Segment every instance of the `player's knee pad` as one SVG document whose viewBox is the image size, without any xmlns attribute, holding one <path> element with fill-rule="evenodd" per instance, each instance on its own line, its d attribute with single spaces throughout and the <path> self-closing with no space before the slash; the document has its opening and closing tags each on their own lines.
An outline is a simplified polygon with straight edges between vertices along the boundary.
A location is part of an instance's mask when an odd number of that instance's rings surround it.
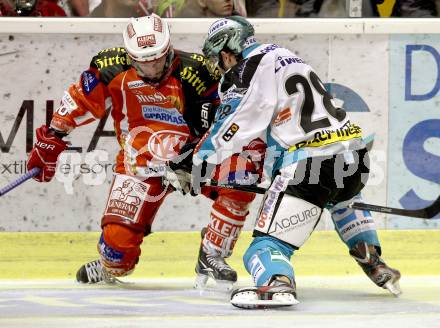
<svg viewBox="0 0 440 328">
<path fill-rule="evenodd" d="M 131 273 L 138 261 L 141 252 L 140 245 L 142 243 L 143 233 L 137 232 L 126 227 L 116 224 L 108 224 L 104 226 L 98 245 L 98 250 L 100 254 L 102 263 L 104 265 L 108 272 L 115 276 L 123 276 Z"/>
<path fill-rule="evenodd" d="M 220 254 L 224 257 L 230 256 L 237 240 L 244 225 L 247 216 L 249 212 L 249 207 L 251 200 L 251 198 L 247 196 L 240 199 L 239 195 L 231 194 L 226 194 L 220 193 L 212 206 L 211 215 L 211 220 L 207 227 L 207 231 L 202 242 L 205 249 L 210 253 L 216 253 Z"/>
<path fill-rule="evenodd" d="M 288 245 L 276 239 L 269 236 L 264 236 L 262 237 L 256 237 L 251 244 L 243 256 L 243 259 L 246 270 L 250 273 L 256 286 L 264 286 L 268 284 L 272 276 L 279 275 L 287 276 L 292 281 L 294 281 L 294 270 L 290 260 L 294 250 Z"/>
<path fill-rule="evenodd" d="M 330 208 L 330 213 L 336 229 L 340 237 L 350 250 L 359 242 L 365 242 L 370 245 L 373 245 L 380 249 L 380 244 L 376 230 L 375 224 L 370 212 L 365 210 L 356 210 L 346 207 L 352 200 L 336 204 L 334 207 Z M 356 197 L 355 200 L 360 200 L 360 197 Z"/>
<path fill-rule="evenodd" d="M 269 235 L 287 243 L 297 249 L 302 246 L 311 234 L 320 220 L 323 209 L 316 205 L 302 199 L 282 192 L 289 181 L 280 176 L 277 176 L 269 189 L 266 193 L 255 224 L 254 231 L 254 235 Z"/>
</svg>

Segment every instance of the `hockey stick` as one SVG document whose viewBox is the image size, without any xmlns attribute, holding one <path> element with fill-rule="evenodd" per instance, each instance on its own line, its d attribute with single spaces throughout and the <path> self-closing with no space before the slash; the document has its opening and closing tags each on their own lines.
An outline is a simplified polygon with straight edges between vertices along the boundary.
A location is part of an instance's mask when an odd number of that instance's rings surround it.
<svg viewBox="0 0 440 328">
<path fill-rule="evenodd" d="M 347 206 L 350 208 L 361 210 L 369 210 L 375 212 L 405 216 L 417 218 L 428 219 L 433 219 L 440 211 L 440 195 L 432 204 L 427 207 L 419 209 L 402 209 L 382 206 L 364 203 L 355 202 Z M 264 194 L 267 190 L 263 188 L 252 185 L 247 185 L 231 184 L 225 185 L 213 180 L 209 180 L 205 185 L 209 186 L 213 186 L 226 188 L 249 192 L 260 194 Z"/>
<path fill-rule="evenodd" d="M 32 169 L 25 174 L 21 176 L 21 177 L 10 183 L 6 186 L 4 188 L 0 189 L 0 197 L 4 195 L 10 191 L 23 183 L 29 179 L 39 174 L 40 170 L 41 169 L 37 167 Z"/>
<path fill-rule="evenodd" d="M 433 219 L 440 211 L 440 195 L 432 204 L 424 208 L 418 209 L 401 209 L 397 208 L 380 206 L 376 205 L 355 202 L 355 203 L 349 205 L 348 207 L 355 209 L 364 210 L 368 210 L 376 212 L 391 214 L 406 216 L 425 219 Z"/>
</svg>

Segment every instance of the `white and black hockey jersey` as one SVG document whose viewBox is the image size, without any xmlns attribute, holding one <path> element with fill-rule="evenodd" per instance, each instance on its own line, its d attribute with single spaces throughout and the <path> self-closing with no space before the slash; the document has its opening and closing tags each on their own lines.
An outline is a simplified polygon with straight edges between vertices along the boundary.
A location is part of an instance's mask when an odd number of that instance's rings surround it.
<svg viewBox="0 0 440 328">
<path fill-rule="evenodd" d="M 332 98 L 317 75 L 310 66 L 289 50 L 273 44 L 256 44 L 243 51 L 243 59 L 223 76 L 219 88 L 221 104 L 217 111 L 214 123 L 199 145 L 193 160 L 196 166 L 202 161 L 214 164 L 219 164 L 234 153 L 238 153 L 255 138 L 259 138 L 266 142 L 268 149 L 266 153 L 265 174 L 271 176 L 274 171 L 306 158 L 340 153 L 365 147 L 361 134 L 361 129 L 350 121 L 348 115 L 343 109 L 335 107 Z"/>
</svg>

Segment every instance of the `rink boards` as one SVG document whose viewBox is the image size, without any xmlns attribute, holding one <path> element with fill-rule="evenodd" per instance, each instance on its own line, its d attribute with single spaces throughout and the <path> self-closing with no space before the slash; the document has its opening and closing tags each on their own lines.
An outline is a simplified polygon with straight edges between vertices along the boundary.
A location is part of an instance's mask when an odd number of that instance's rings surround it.
<svg viewBox="0 0 440 328">
<path fill-rule="evenodd" d="M 366 201 L 374 204 L 408 208 L 424 207 L 440 193 L 440 177 L 438 171 L 440 130 L 438 94 L 440 90 L 440 20 L 326 19 L 327 20 L 254 20 L 259 42 L 276 43 L 291 49 L 313 67 L 335 99 L 336 105 L 345 107 L 352 119 L 361 126 L 366 137 L 374 136 L 370 182 L 364 193 Z M 0 66 L 6 68 L 8 79 L 0 80 L 0 149 L 0 186 L 4 185 L 25 172 L 26 156 L 33 144 L 35 128 L 49 121 L 67 87 L 78 80 L 82 71 L 88 68 L 91 57 L 103 48 L 122 46 L 121 31 L 126 20 L 53 19 L 47 20 L 35 18 L 31 20 L 0 20 Z M 0 203 L 0 231 L 97 231 L 111 180 L 114 159 L 118 146 L 114 136 L 111 117 L 77 130 L 68 138 L 71 143 L 71 151 L 62 155 L 55 180 L 47 185 L 28 182 L 4 197 Z M 184 197 L 172 194 L 164 203 L 155 222 L 155 231 L 197 231 L 207 224 L 211 202 L 202 197 Z M 171 25 L 175 49 L 200 52 L 203 39 L 211 20 L 172 20 Z M 378 227 L 388 229 L 416 229 L 439 228 L 438 221 L 420 221 L 393 216 L 375 215 Z M 251 218 L 246 223 L 246 228 L 251 229 L 258 206 L 257 200 L 251 208 Z M 330 220 L 324 219 L 317 229 L 333 229 Z M 183 78 L 192 79 L 188 74 Z"/>
</svg>

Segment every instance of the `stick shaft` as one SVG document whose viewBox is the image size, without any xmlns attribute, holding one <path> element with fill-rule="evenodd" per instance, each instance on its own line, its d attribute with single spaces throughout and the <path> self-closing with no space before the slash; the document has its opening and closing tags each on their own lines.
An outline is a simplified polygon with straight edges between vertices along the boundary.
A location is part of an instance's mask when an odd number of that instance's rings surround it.
<svg viewBox="0 0 440 328">
<path fill-rule="evenodd" d="M 40 173 L 40 168 L 33 168 L 25 174 L 21 176 L 21 177 L 10 183 L 6 186 L 1 189 L 0 190 L 0 197 L 12 190 L 26 181 L 31 178 L 35 176 Z"/>
</svg>

